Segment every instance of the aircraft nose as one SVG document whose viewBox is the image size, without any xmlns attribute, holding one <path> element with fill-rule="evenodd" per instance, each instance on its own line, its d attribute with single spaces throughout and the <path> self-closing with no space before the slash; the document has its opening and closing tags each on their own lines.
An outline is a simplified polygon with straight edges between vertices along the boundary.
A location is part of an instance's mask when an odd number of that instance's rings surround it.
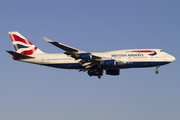
<svg viewBox="0 0 180 120">
<path fill-rule="evenodd" d="M 175 58 L 176 59 L 173 55 L 171 59 L 173 63 L 174 60 L 175 62 Z"/>
<path fill-rule="evenodd" d="M 170 62 L 176 61 L 175 60 L 176 58 L 174 56 L 170 55 L 171 56 L 166 59 Z"/>
</svg>

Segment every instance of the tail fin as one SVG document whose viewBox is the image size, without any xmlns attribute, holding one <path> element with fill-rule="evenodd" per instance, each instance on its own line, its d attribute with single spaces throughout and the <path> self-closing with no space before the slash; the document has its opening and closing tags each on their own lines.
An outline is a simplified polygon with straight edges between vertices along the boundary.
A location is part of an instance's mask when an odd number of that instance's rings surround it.
<svg viewBox="0 0 180 120">
<path fill-rule="evenodd" d="M 35 54 L 44 53 L 34 45 L 24 37 L 18 32 L 14 31 L 16 32 L 8 32 L 12 41 L 13 44 L 16 50 L 16 52 L 24 55 L 31 55 Z"/>
</svg>

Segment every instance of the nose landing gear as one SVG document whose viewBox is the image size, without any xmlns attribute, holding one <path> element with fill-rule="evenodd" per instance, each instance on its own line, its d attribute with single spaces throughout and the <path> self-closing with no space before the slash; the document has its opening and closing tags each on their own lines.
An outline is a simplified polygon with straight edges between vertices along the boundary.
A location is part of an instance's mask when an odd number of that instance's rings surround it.
<svg viewBox="0 0 180 120">
<path fill-rule="evenodd" d="M 157 66 L 155 73 L 158 74 L 160 72 L 158 70 L 159 66 Z"/>
</svg>

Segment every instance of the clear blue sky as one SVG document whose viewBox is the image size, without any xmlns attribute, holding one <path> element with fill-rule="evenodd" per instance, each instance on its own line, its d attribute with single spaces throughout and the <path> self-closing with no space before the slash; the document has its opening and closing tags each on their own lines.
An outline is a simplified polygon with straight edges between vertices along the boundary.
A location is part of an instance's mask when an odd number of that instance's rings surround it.
<svg viewBox="0 0 180 120">
<path fill-rule="evenodd" d="M 1 39 L 0 50 L 1 59 L 0 66 L 0 119 L 3 120 L 180 120 L 180 80 L 179 75 L 180 65 L 179 61 L 180 41 L 180 0 L 85 0 L 51 0 L 47 1 L 41 0 L 0 0 L 0 41 Z M 5 50 L 14 50 L 14 49 L 7 31 L 17 31 L 19 32 L 43 51 L 49 53 L 58 53 L 65 52 L 45 42 L 42 37 L 47 37 L 51 39 L 62 43 L 88 52 L 105 51 L 123 49 L 146 48 L 160 48 L 176 57 L 176 61 L 170 64 L 160 67 L 160 72 L 157 76 L 155 73 L 155 68 L 151 68 L 127 69 L 121 70 L 121 75 L 116 77 L 104 75 L 100 81 L 97 77 L 90 77 L 85 73 L 74 70 L 65 70 L 47 67 L 14 61 L 12 58 Z"/>
</svg>

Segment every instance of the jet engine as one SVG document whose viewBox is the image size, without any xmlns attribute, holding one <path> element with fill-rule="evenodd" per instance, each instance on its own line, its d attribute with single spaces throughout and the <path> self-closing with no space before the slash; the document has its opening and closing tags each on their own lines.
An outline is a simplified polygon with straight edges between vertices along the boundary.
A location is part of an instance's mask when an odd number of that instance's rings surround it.
<svg viewBox="0 0 180 120">
<path fill-rule="evenodd" d="M 113 66 L 125 64 L 123 62 L 114 60 L 103 60 L 105 61 L 101 61 L 101 65 L 108 66 Z"/>
<path fill-rule="evenodd" d="M 106 70 L 106 74 L 109 75 L 119 75 L 120 74 L 120 70 L 118 69 L 115 69 L 111 70 Z"/>
<path fill-rule="evenodd" d="M 78 54 L 74 57 L 77 59 L 79 59 L 90 60 L 92 57 L 91 53 L 82 53 Z"/>
</svg>

